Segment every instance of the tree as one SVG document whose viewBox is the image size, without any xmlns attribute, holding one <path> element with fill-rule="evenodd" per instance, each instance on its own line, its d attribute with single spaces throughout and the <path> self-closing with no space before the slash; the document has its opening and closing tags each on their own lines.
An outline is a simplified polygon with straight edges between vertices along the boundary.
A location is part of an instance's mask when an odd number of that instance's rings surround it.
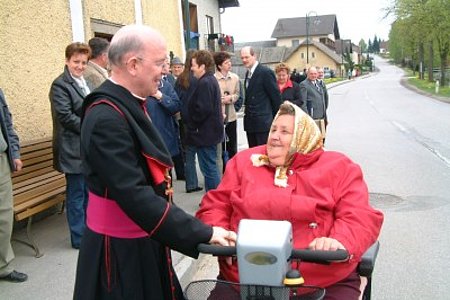
<svg viewBox="0 0 450 300">
<path fill-rule="evenodd" d="M 447 80 L 445 72 L 445 69 L 449 62 L 450 46 L 450 8 L 450 0 L 395 0 L 389 12 L 395 14 L 396 21 L 407 29 L 396 28 L 391 37 L 396 39 L 389 42 L 397 47 L 397 56 L 399 48 L 403 50 L 413 46 L 412 53 L 405 53 L 405 55 L 410 54 L 413 59 L 416 59 L 420 67 L 420 78 L 424 79 L 423 67 L 425 63 L 424 58 L 428 54 L 427 58 L 428 76 L 429 80 L 433 80 L 433 72 L 434 62 L 438 60 L 440 67 L 440 84 L 445 84 Z M 403 31 L 401 35 L 399 31 Z"/>
<path fill-rule="evenodd" d="M 359 42 L 360 51 L 361 53 L 365 53 L 367 49 L 367 45 L 364 40 L 365 39 L 361 39 Z"/>
<path fill-rule="evenodd" d="M 379 53 L 380 51 L 380 42 L 376 35 L 375 34 L 374 39 L 372 46 L 372 52 L 375 53 Z"/>
<path fill-rule="evenodd" d="M 438 50 L 440 58 L 440 85 L 443 86 L 446 82 L 446 75 L 445 70 L 448 64 L 448 59 L 450 51 L 450 14 L 449 16 L 450 8 L 450 1 L 446 0 L 429 0 L 427 3 L 427 7 L 430 13 L 431 22 L 434 28 L 432 35 L 437 45 Z"/>
<path fill-rule="evenodd" d="M 368 42 L 368 46 L 367 51 L 369 53 L 373 53 L 373 46 L 371 41 L 369 38 Z"/>
</svg>

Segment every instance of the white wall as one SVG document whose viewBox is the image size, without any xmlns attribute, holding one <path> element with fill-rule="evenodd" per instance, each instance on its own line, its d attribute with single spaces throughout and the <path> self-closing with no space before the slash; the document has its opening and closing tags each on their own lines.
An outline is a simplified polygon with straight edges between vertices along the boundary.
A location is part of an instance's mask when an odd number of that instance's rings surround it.
<svg viewBox="0 0 450 300">
<path fill-rule="evenodd" d="M 193 4 L 197 5 L 198 26 L 200 35 L 199 40 L 199 49 L 205 49 L 205 36 L 208 32 L 207 24 L 206 20 L 206 16 L 213 16 L 215 33 L 221 33 L 221 23 L 219 11 L 219 4 L 217 0 L 190 0 L 189 2 Z"/>
</svg>

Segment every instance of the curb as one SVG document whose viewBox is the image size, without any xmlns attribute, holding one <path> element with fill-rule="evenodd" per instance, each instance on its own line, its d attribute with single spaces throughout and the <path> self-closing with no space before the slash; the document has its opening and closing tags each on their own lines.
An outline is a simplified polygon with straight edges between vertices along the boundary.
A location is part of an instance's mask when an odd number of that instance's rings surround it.
<svg viewBox="0 0 450 300">
<path fill-rule="evenodd" d="M 419 94 L 426 96 L 445 103 L 450 103 L 450 99 L 446 97 L 438 96 L 434 94 L 427 92 L 424 91 L 414 86 L 409 84 L 407 81 L 408 77 L 407 76 L 403 76 L 400 81 L 400 84 L 404 87 Z"/>
<path fill-rule="evenodd" d="M 173 266 L 176 273 L 181 286 L 183 289 L 192 279 L 197 271 L 200 262 L 202 258 L 201 256 L 197 259 L 192 258 L 181 254 L 177 252 L 172 251 L 172 256 Z"/>
</svg>

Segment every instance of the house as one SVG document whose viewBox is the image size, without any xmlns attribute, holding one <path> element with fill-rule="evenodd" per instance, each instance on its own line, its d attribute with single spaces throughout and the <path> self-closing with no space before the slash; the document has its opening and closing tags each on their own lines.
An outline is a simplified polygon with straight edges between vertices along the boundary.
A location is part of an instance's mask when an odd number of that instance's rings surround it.
<svg viewBox="0 0 450 300">
<path fill-rule="evenodd" d="M 384 40 L 380 42 L 380 53 L 383 54 L 389 54 L 389 41 L 384 41 Z"/>
<path fill-rule="evenodd" d="M 238 43 L 235 45 L 236 51 L 232 59 L 233 69 L 241 78 L 244 78 L 246 70 L 241 61 L 239 50 L 245 46 L 251 46 L 255 51 L 256 56 L 259 62 L 267 66 L 273 70 L 278 63 L 285 62 L 292 68 L 297 68 L 298 71 L 303 70 L 300 66 L 305 66 L 305 61 L 306 41 L 302 41 L 298 46 L 277 46 L 277 40 L 269 40 L 271 41 L 266 41 L 243 43 Z M 329 48 L 321 43 L 316 41 L 311 40 L 308 45 L 310 53 L 310 61 L 312 66 L 318 66 L 322 67 L 326 70 L 338 70 L 341 64 L 341 57 Z"/>
<path fill-rule="evenodd" d="M 103 0 L 75 0 L 43 1 L 24 0 L 20 1 L 0 1 L 0 18 L 2 22 L 0 33 L 0 43 L 2 50 L 2 62 L 0 66 L 0 86 L 5 94 L 13 116 L 16 129 L 22 141 L 26 141 L 52 136 L 52 124 L 50 106 L 48 95 L 51 83 L 63 70 L 65 61 L 64 52 L 66 46 L 73 41 L 87 42 L 91 37 L 98 36 L 110 39 L 121 26 L 134 23 L 149 25 L 159 30 L 166 38 L 168 49 L 175 55 L 183 57 L 186 49 L 185 32 L 187 28 L 202 37 L 208 33 L 221 32 L 220 12 L 228 7 L 239 6 L 239 2 L 235 0 L 117 0 L 113 1 Z M 206 48 L 205 39 L 198 39 L 198 48 Z M 182 14 L 187 6 L 189 14 Z M 189 22 L 184 21 L 189 17 Z"/>
<path fill-rule="evenodd" d="M 309 15 L 305 17 L 283 18 L 278 20 L 271 36 L 275 40 L 235 44 L 235 51 L 246 45 L 252 46 L 257 54 L 260 62 L 272 68 L 278 63 L 285 62 L 290 65 L 292 69 L 296 69 L 300 71 L 311 66 L 318 66 L 337 75 L 344 73 L 344 60 L 342 54 L 341 47 L 342 41 L 340 37 L 336 15 L 331 15 L 313 16 Z M 246 70 L 241 70 L 242 64 L 238 59 L 234 59 L 235 70 L 242 77 Z M 352 59 L 355 63 L 359 63 L 359 50 L 352 55 Z M 351 40 L 343 40 L 351 45 Z M 239 58 L 239 52 L 235 53 Z M 359 47 L 352 45 L 355 49 Z"/>
<path fill-rule="evenodd" d="M 277 39 L 277 46 L 296 46 L 303 42 L 306 42 L 307 40 L 320 42 L 332 49 L 336 48 L 334 44 L 336 40 L 340 39 L 340 35 L 338 27 L 336 15 L 324 15 L 320 16 L 316 15 L 313 16 L 279 19 L 276 24 L 271 37 Z"/>
<path fill-rule="evenodd" d="M 233 37 L 222 32 L 220 17 L 220 12 L 230 7 L 239 7 L 239 0 L 220 0 L 216 1 L 206 0 L 181 0 L 182 13 L 181 11 L 185 45 L 185 49 L 208 49 L 214 51 L 224 50 L 229 51 L 233 49 Z M 186 35 L 188 31 L 190 35 Z"/>
</svg>

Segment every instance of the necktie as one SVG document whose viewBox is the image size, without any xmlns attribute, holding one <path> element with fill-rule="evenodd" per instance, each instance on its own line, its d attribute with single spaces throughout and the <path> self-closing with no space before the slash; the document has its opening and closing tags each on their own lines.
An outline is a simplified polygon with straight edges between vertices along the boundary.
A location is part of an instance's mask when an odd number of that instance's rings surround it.
<svg viewBox="0 0 450 300">
<path fill-rule="evenodd" d="M 314 83 L 314 84 L 319 92 L 321 89 L 319 85 L 317 79 Z"/>
<path fill-rule="evenodd" d="M 249 83 L 249 82 L 251 78 L 252 74 L 252 72 L 248 70 L 247 69 L 245 80 L 245 86 L 247 90 Z"/>
</svg>

